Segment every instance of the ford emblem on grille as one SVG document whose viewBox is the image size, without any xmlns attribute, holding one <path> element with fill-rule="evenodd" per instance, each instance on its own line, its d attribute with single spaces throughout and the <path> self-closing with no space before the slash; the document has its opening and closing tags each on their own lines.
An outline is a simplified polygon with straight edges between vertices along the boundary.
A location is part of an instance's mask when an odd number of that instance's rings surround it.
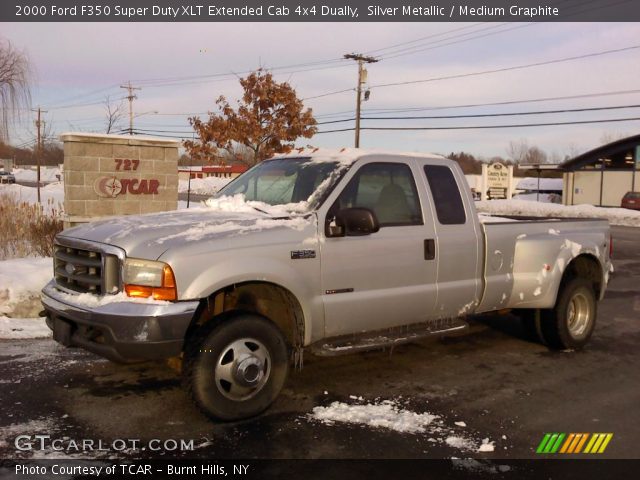
<svg viewBox="0 0 640 480">
<path fill-rule="evenodd" d="M 67 263 L 65 267 L 65 270 L 68 274 L 73 275 L 76 271 L 76 266 L 70 263 Z"/>
</svg>

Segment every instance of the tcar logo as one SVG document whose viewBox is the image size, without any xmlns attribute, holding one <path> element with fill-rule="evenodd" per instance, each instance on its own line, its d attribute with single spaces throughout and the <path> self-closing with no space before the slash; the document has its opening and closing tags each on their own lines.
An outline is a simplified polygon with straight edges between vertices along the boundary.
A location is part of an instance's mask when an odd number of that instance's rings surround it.
<svg viewBox="0 0 640 480">
<path fill-rule="evenodd" d="M 94 183 L 94 190 L 99 197 L 110 198 L 114 198 L 121 194 L 131 194 L 135 195 L 146 194 L 158 194 L 159 181 L 155 179 L 118 179 L 114 177 L 99 177 Z"/>
<path fill-rule="evenodd" d="M 122 185 L 120 181 L 113 177 L 99 177 L 94 183 L 94 190 L 99 196 L 107 198 L 114 198 L 121 193 L 122 189 Z"/>
</svg>

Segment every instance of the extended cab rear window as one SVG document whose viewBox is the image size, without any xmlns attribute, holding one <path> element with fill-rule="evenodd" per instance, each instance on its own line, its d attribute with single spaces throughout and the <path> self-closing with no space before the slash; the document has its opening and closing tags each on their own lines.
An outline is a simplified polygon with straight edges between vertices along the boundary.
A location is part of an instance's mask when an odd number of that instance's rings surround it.
<svg viewBox="0 0 640 480">
<path fill-rule="evenodd" d="M 454 178 L 453 173 L 449 167 L 436 165 L 425 165 L 424 170 L 432 195 L 435 206 L 437 217 L 440 224 L 447 225 L 462 224 L 466 223 L 466 216 L 459 188 Z"/>
</svg>

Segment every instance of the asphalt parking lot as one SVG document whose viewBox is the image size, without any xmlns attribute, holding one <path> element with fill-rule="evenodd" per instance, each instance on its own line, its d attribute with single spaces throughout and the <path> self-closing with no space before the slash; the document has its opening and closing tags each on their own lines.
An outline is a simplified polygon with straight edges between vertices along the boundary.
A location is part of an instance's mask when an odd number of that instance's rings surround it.
<svg viewBox="0 0 640 480">
<path fill-rule="evenodd" d="M 424 341 L 383 352 L 379 351 L 334 358 L 305 357 L 304 370 L 293 373 L 274 407 L 256 419 L 230 424 L 214 424 L 199 413 L 181 389 L 179 376 L 165 364 L 116 365 L 80 350 L 59 348 L 52 340 L 0 340 L 0 389 L 3 404 L 0 413 L 0 458 L 29 458 L 34 452 L 16 452 L 13 441 L 17 435 L 48 434 L 57 437 L 104 439 L 194 439 L 195 451 L 162 453 L 166 455 L 207 458 L 445 458 L 471 456 L 493 459 L 536 458 L 535 449 L 545 432 L 613 432 L 613 439 L 600 458 L 640 458 L 640 417 L 637 413 L 640 395 L 640 229 L 614 226 L 615 272 L 604 301 L 600 303 L 597 327 L 589 347 L 579 352 L 550 352 L 546 347 L 525 341 L 517 319 L 510 316 L 475 319 L 471 333 L 462 337 Z M 439 415 L 441 431 L 420 433 L 402 433 L 381 428 L 338 423 L 328 425 L 308 417 L 314 408 L 338 401 L 350 404 L 374 403 L 389 399 L 408 411 Z M 466 453 L 437 437 L 456 434 L 479 442 L 486 437 L 496 445 L 494 451 Z M 136 457 L 160 454 L 138 451 Z M 133 453 L 126 451 L 115 454 L 123 457 Z"/>
</svg>

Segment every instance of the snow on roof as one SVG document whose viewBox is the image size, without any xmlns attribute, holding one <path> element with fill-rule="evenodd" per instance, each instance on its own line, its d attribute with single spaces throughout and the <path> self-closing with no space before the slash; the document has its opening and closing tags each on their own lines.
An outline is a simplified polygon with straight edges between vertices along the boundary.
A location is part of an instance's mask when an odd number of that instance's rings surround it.
<svg viewBox="0 0 640 480">
<path fill-rule="evenodd" d="M 430 153 L 408 152 L 402 152 L 386 150 L 372 149 L 347 148 L 337 149 L 313 148 L 305 148 L 303 149 L 295 149 L 287 154 L 274 155 L 271 159 L 282 158 L 289 158 L 310 157 L 313 161 L 324 162 L 329 162 L 336 161 L 342 164 L 350 165 L 359 159 L 366 156 L 381 155 L 390 155 L 437 159 L 444 159 L 442 156 Z"/>
</svg>

